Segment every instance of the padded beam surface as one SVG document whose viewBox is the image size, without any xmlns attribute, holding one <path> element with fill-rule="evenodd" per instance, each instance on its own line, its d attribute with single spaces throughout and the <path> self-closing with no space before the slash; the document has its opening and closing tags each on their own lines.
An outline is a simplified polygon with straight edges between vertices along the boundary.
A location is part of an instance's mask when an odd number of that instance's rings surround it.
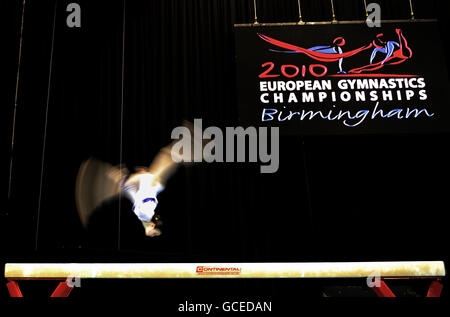
<svg viewBox="0 0 450 317">
<path fill-rule="evenodd" d="M 365 277 L 369 276 L 392 277 L 438 277 L 445 276 L 445 270 L 444 263 L 440 261 L 429 261 L 421 262 L 331 262 L 309 263 L 9 263 L 5 265 L 5 277 L 10 279 L 19 278 L 64 278 L 69 277 L 92 278 L 228 278 L 283 278 L 322 277 L 326 278 L 341 277 Z"/>
</svg>

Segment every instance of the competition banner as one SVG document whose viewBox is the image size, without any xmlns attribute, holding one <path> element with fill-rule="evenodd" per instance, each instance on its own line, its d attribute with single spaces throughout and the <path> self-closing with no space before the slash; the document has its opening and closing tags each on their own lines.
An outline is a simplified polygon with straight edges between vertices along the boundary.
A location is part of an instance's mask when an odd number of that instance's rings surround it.
<svg viewBox="0 0 450 317">
<path fill-rule="evenodd" d="M 237 77 L 237 84 L 240 124 L 251 126 L 278 126 L 282 134 L 341 134 L 364 133 L 430 133 L 447 131 L 450 124 L 450 105 L 448 97 L 448 77 L 437 22 L 403 22 L 399 23 L 384 23 L 380 28 L 370 28 L 364 23 L 321 25 L 258 26 L 235 26 Z"/>
</svg>

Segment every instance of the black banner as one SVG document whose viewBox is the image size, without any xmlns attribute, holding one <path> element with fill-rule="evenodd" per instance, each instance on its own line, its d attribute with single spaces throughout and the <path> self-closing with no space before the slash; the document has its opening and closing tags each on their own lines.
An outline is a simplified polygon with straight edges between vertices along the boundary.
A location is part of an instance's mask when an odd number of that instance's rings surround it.
<svg viewBox="0 0 450 317">
<path fill-rule="evenodd" d="M 239 27 L 235 28 L 237 59 L 237 78 L 240 119 L 242 125 L 265 126 L 279 126 L 283 134 L 407 133 L 447 132 L 450 119 L 448 96 L 448 77 L 438 29 L 436 22 L 383 23 L 381 27 L 370 28 L 365 24 L 306 25 Z"/>
</svg>

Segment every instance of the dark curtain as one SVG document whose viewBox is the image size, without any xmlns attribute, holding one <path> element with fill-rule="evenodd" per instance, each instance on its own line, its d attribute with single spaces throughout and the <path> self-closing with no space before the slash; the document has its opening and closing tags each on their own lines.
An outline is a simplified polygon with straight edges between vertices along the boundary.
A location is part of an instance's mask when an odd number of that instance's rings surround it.
<svg viewBox="0 0 450 317">
<path fill-rule="evenodd" d="M 36 253 L 44 258 L 97 261 L 228 261 L 411 260 L 440 259 L 448 255 L 443 243 L 446 236 L 445 223 L 441 220 L 448 206 L 446 181 L 449 176 L 447 143 L 449 135 L 407 135 L 312 137 L 282 137 L 280 141 L 280 168 L 276 174 L 259 174 L 259 164 L 229 163 L 202 164 L 180 169 L 160 195 L 158 209 L 164 222 L 163 236 L 152 239 L 144 236 L 143 228 L 132 212 L 129 202 L 116 200 L 103 207 L 89 230 L 84 230 L 79 222 L 74 203 L 74 181 L 80 163 L 91 155 L 114 164 L 119 164 L 121 141 L 123 162 L 130 166 L 147 166 L 160 148 L 170 142 L 170 131 L 185 119 L 202 118 L 204 127 L 212 125 L 222 127 L 239 125 L 236 101 L 233 24 L 253 22 L 253 0 L 78 1 L 82 9 L 82 28 L 70 29 L 65 26 L 67 0 L 52 1 L 28 1 L 25 16 L 23 63 L 21 74 L 13 176 L 13 194 L 9 205 L 8 234 L 12 242 L 8 250 L 10 259 L 34 258 Z M 259 0 L 257 10 L 259 22 L 298 22 L 297 0 Z M 302 1 L 303 20 L 308 21 L 331 20 L 331 1 Z M 360 20 L 365 18 L 363 1 L 334 1 L 337 20 Z M 409 18 L 409 1 L 380 1 L 383 19 Z M 427 1 L 427 5 L 416 3 L 416 17 L 441 17 L 444 11 L 437 1 Z M 55 2 L 57 7 L 51 68 L 50 62 Z M 48 111 L 43 167 L 42 160 L 47 100 Z"/>
</svg>

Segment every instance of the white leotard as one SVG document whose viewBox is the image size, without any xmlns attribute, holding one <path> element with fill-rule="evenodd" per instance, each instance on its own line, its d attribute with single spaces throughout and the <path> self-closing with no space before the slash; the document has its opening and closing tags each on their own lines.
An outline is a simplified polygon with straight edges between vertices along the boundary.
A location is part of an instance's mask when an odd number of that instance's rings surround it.
<svg viewBox="0 0 450 317">
<path fill-rule="evenodd" d="M 122 189 L 127 197 L 133 202 L 133 211 L 140 220 L 146 222 L 150 222 L 154 215 L 158 203 L 157 196 L 164 188 L 160 183 L 154 181 L 155 175 L 148 173 L 138 173 L 129 177 L 122 186 Z"/>
</svg>

